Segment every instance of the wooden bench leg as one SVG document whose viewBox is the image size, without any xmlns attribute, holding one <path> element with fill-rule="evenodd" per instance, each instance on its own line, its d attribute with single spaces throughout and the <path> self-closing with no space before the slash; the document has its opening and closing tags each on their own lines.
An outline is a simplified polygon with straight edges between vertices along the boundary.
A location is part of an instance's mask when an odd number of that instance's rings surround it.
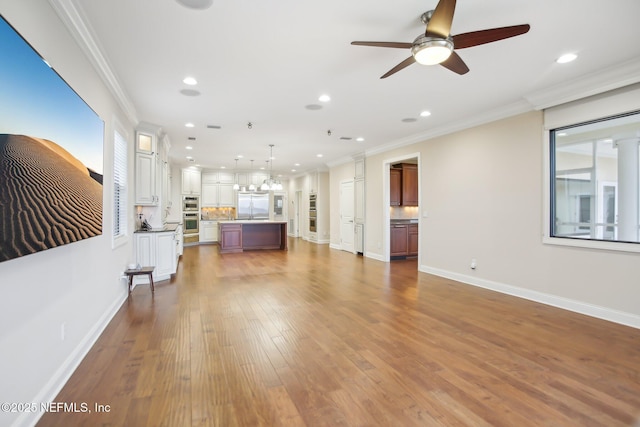
<svg viewBox="0 0 640 427">
<path fill-rule="evenodd" d="M 131 293 L 132 289 L 133 275 L 129 275 L 128 286 L 129 293 Z"/>
</svg>

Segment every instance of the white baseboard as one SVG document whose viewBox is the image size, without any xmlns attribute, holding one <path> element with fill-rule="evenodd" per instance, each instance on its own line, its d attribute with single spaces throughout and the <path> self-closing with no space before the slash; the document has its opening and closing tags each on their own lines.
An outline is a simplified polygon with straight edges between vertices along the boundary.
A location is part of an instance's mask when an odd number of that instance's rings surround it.
<svg viewBox="0 0 640 427">
<path fill-rule="evenodd" d="M 365 257 L 373 259 L 380 261 L 385 262 L 385 259 L 383 255 L 381 254 L 370 252 L 366 252 L 364 255 Z"/>
<path fill-rule="evenodd" d="M 125 290 L 111 305 L 67 358 L 31 402 L 54 402 L 56 397 L 96 342 L 100 336 L 122 305 L 128 296 L 128 291 Z M 15 421 L 11 427 L 34 426 L 44 413 L 39 411 L 33 412 L 23 412 Z"/>
<path fill-rule="evenodd" d="M 640 329 L 640 316 L 633 314 L 562 297 L 500 283 L 439 269 L 421 265 L 419 269 L 420 271 L 460 282 L 537 302 L 597 318 L 632 327 Z"/>
</svg>

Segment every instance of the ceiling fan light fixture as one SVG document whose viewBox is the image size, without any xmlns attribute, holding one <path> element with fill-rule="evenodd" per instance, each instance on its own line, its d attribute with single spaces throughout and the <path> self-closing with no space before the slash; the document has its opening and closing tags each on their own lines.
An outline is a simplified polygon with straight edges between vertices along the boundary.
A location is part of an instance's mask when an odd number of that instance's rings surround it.
<svg viewBox="0 0 640 427">
<path fill-rule="evenodd" d="M 424 65 L 434 65 L 442 63 L 449 58 L 453 50 L 453 43 L 449 38 L 445 39 L 441 38 L 433 38 L 422 35 L 416 39 L 411 49 L 412 54 L 417 63 Z"/>
</svg>

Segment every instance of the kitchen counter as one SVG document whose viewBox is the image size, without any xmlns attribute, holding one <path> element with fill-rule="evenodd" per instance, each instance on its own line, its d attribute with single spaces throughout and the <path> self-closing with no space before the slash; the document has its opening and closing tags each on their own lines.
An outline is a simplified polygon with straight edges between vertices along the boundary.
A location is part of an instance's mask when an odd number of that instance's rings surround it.
<svg viewBox="0 0 640 427">
<path fill-rule="evenodd" d="M 246 250 L 263 250 L 267 249 L 276 250 L 287 250 L 287 223 L 283 221 L 255 220 L 237 220 L 233 221 L 219 221 L 219 247 L 221 253 L 238 252 L 242 252 Z"/>
<path fill-rule="evenodd" d="M 390 223 L 393 224 L 418 224 L 419 220 L 417 219 L 390 219 Z"/>
<path fill-rule="evenodd" d="M 155 233 L 164 232 L 173 232 L 177 230 L 179 226 L 182 226 L 182 223 L 166 223 L 162 228 L 158 228 L 149 230 L 137 230 L 133 233 L 144 233 L 157 232 Z"/>
<path fill-rule="evenodd" d="M 221 224 L 224 223 L 235 224 L 233 223 L 244 224 L 286 224 L 286 221 L 281 221 L 261 220 L 221 220 L 217 221 Z"/>
</svg>

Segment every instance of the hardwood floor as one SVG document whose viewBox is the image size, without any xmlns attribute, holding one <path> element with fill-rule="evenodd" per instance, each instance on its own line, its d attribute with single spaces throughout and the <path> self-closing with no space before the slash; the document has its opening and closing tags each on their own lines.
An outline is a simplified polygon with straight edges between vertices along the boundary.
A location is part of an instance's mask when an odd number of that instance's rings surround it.
<svg viewBox="0 0 640 427">
<path fill-rule="evenodd" d="M 91 413 L 45 413 L 38 426 L 510 426 L 633 426 L 640 421 L 640 330 L 630 328 L 417 272 L 416 261 L 381 262 L 297 240 L 290 240 L 288 252 L 274 251 L 219 255 L 217 246 L 186 247 L 176 276 L 171 281 L 157 282 L 154 296 L 145 285 L 135 289 L 55 401 L 87 403 Z M 108 405 L 109 412 L 96 412 L 94 404 Z"/>
</svg>

